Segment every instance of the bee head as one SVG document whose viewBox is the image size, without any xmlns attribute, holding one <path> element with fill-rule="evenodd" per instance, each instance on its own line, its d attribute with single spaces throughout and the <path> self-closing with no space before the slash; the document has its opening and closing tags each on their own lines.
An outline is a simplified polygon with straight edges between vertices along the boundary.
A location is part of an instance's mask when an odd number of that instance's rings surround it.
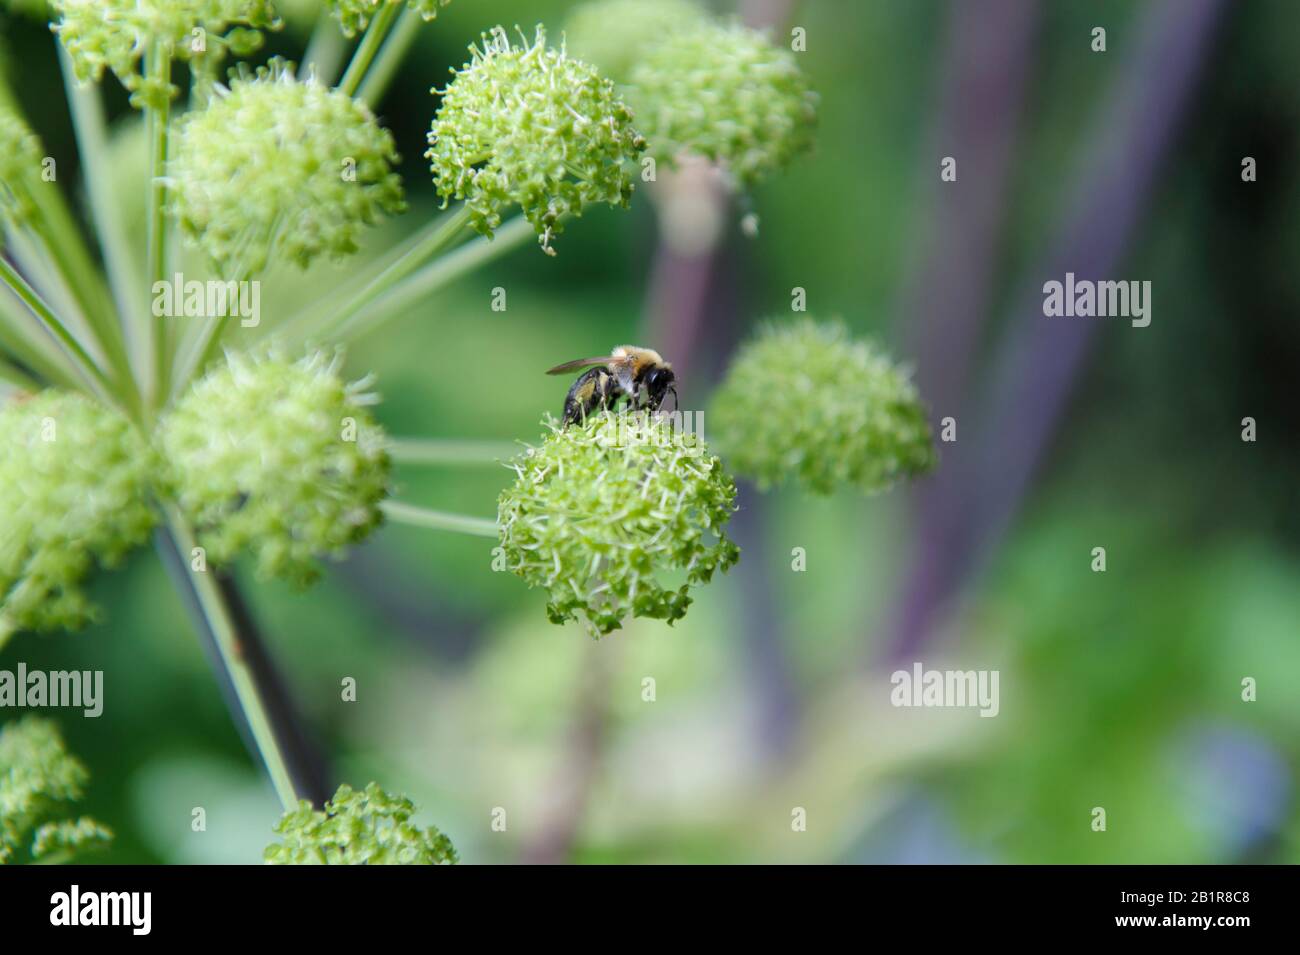
<svg viewBox="0 0 1300 955">
<path fill-rule="evenodd" d="M 675 375 L 671 368 L 666 365 L 661 365 L 653 368 L 646 373 L 644 383 L 652 407 L 657 410 L 661 407 L 668 392 L 672 391 L 676 398 L 675 383 Z"/>
</svg>

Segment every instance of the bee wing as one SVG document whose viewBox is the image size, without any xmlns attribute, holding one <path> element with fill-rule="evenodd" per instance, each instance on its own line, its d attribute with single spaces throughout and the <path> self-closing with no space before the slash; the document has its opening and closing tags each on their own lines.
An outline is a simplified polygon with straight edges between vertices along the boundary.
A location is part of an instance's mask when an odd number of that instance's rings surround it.
<svg viewBox="0 0 1300 955">
<path fill-rule="evenodd" d="M 626 359 L 616 358 L 609 356 L 600 356 L 574 360 L 554 367 L 547 371 L 547 375 L 556 375 L 596 366 L 609 366 L 612 370 L 626 363 Z"/>
</svg>

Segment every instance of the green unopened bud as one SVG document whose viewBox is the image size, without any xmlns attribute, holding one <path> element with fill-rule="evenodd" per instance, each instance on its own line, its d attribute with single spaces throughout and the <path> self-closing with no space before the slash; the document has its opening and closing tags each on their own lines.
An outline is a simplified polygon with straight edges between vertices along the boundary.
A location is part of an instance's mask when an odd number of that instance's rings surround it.
<svg viewBox="0 0 1300 955">
<path fill-rule="evenodd" d="M 50 819 L 81 799 L 88 776 L 85 766 L 67 751 L 57 727 L 53 722 L 33 717 L 25 717 L 0 729 L 0 864 L 19 862 L 64 861 L 72 853 L 106 844 L 113 836 L 108 829 L 92 819 L 84 817 L 73 820 Z"/>
<path fill-rule="evenodd" d="M 338 21 L 345 35 L 351 37 L 366 28 L 372 18 L 383 6 L 398 6 L 405 3 L 415 12 L 420 14 L 425 21 L 436 19 L 439 8 L 446 6 L 451 0 L 326 0 L 333 14 Z"/>
<path fill-rule="evenodd" d="M 433 826 L 422 828 L 411 821 L 416 806 L 408 799 L 388 794 L 372 781 L 361 793 L 344 784 L 320 812 L 304 800 L 297 809 L 285 813 L 274 829 L 283 842 L 267 847 L 264 857 L 267 864 L 351 864 L 436 865 L 457 863 L 458 855 L 450 840 Z"/>
<path fill-rule="evenodd" d="M 47 391 L 27 400 L 12 400 L 0 408 L 0 643 L 15 630 L 78 629 L 96 617 L 97 611 L 80 588 L 96 562 L 109 567 L 146 539 L 156 519 L 146 497 L 154 463 L 142 437 L 120 413 L 75 393 Z"/>
<path fill-rule="evenodd" d="M 774 46 L 762 33 L 737 25 L 706 24 L 677 32 L 651 48 L 630 73 L 639 123 L 656 157 L 669 162 L 684 153 L 701 156 L 724 166 L 745 187 L 780 169 L 811 147 L 818 97 L 812 93 L 791 52 Z"/>
<path fill-rule="evenodd" d="M 706 15 L 700 6 L 691 0 L 596 0 L 580 6 L 573 11 L 566 24 L 566 43 L 573 53 L 598 67 L 602 73 L 620 83 L 627 83 L 634 67 L 655 44 L 678 32 L 697 28 L 706 22 Z"/>
<path fill-rule="evenodd" d="M 907 372 L 865 342 L 852 340 L 843 325 L 806 320 L 795 324 L 770 324 L 742 348 L 714 399 L 709 423 L 716 442 L 736 472 L 755 479 L 762 488 L 795 481 L 814 493 L 825 494 L 844 486 L 870 493 L 886 489 L 898 480 L 929 470 L 936 461 L 926 414 Z"/>
<path fill-rule="evenodd" d="M 279 26 L 270 0 L 51 0 L 59 20 L 53 26 L 70 57 L 79 80 L 99 80 L 106 68 L 112 71 L 127 88 L 140 95 L 132 98 L 136 106 L 157 97 L 172 97 L 176 91 L 169 81 L 161 89 L 151 89 L 137 70 L 142 56 L 160 43 L 168 56 L 184 59 L 203 57 L 232 46 L 239 55 L 246 55 L 261 44 L 259 30 Z"/>
<path fill-rule="evenodd" d="M 431 148 L 427 151 L 438 192 L 445 202 L 464 198 L 471 212 L 473 226 L 484 235 L 493 235 L 507 206 L 517 205 L 538 233 L 542 249 L 552 254 L 551 239 L 562 231 L 562 217 L 581 214 L 588 205 L 599 203 L 627 207 L 633 189 L 631 172 L 624 163 L 639 156 L 645 143 L 632 126 L 632 113 L 615 93 L 613 84 L 589 65 L 545 44 L 545 32 L 539 25 L 533 42 L 513 47 L 502 27 L 483 37 L 483 47 L 471 46 L 472 59 L 446 88 L 428 137 Z"/>
<path fill-rule="evenodd" d="M 675 621 L 683 616 L 691 602 L 690 589 L 735 564 L 740 552 L 723 530 L 735 508 L 735 485 L 699 436 L 676 430 L 669 421 L 643 413 L 620 415 L 604 412 L 581 423 L 551 430 L 540 447 L 531 448 L 510 464 L 518 478 L 499 498 L 498 525 L 507 567 L 529 584 L 549 591 L 548 615 L 554 624 L 579 619 L 595 637 L 617 629 L 628 615 Z"/>
<path fill-rule="evenodd" d="M 367 410 L 378 398 L 368 393 L 369 379 L 348 384 L 339 375 L 341 355 L 316 352 L 294 362 L 275 354 L 255 357 L 234 354 L 196 383 L 163 421 L 160 441 L 172 470 L 173 494 L 194 527 L 209 560 L 221 564 L 246 551 L 256 556 L 258 574 L 306 584 L 319 577 L 318 556 L 340 556 L 347 546 L 363 539 L 383 520 L 378 504 L 387 496 L 390 463 L 383 432 Z"/>
<path fill-rule="evenodd" d="M 392 138 L 363 103 L 311 81 L 298 82 L 286 66 L 277 63 L 251 77 L 234 79 L 228 91 L 219 91 L 207 108 L 186 114 L 179 127 L 174 156 L 167 169 L 170 188 L 169 209 L 187 235 L 207 253 L 224 276 L 233 277 L 261 271 L 275 252 L 304 268 L 321 253 L 337 258 L 355 252 L 361 228 L 404 208 L 400 179 L 390 168 L 398 159 Z"/>
</svg>

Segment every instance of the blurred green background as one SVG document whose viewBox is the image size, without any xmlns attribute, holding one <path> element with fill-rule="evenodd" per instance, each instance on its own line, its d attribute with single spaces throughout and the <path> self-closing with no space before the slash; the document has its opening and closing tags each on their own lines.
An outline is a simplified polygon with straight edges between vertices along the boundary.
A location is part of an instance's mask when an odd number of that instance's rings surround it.
<svg viewBox="0 0 1300 955">
<path fill-rule="evenodd" d="M 1300 760 L 1300 432 L 1294 388 L 1300 353 L 1300 35 L 1294 3 L 1233 3 L 1216 25 L 1185 111 L 1114 277 L 1152 280 L 1152 326 L 1105 321 L 1005 534 L 992 536 L 918 653 L 928 667 L 1001 670 L 1001 715 L 889 706 L 890 628 L 925 516 L 926 487 L 869 499 L 742 491 L 743 563 L 706 588 L 678 626 L 639 620 L 599 643 L 545 621 L 543 596 L 490 569 L 492 542 L 389 525 L 306 594 L 237 575 L 311 728 L 330 753 L 336 780 L 403 791 L 456 843 L 465 862 L 1175 862 L 1300 861 L 1296 768 Z M 788 315 L 792 286 L 808 289 L 809 310 L 883 341 L 900 360 L 921 361 L 907 288 L 943 277 L 924 273 L 928 236 L 945 226 L 938 157 L 963 154 L 962 142 L 939 142 L 956 7 L 936 0 L 803 0 L 783 17 L 808 31 L 801 64 L 821 97 L 817 151 L 746 198 L 762 222 L 757 240 L 740 235 L 741 204 L 729 209 L 701 350 L 681 391 L 684 407 L 702 407 L 729 353 L 760 318 Z M 93 586 L 107 620 L 81 635 L 18 638 L 0 653 L 0 667 L 103 669 L 107 697 L 101 719 L 52 713 L 93 775 L 84 809 L 116 829 L 111 862 L 252 862 L 270 840 L 279 805 L 242 744 L 185 615 L 155 556 L 147 550 Z M 552 261 L 528 246 L 468 277 L 350 350 L 350 373 L 377 372 L 381 421 L 394 435 L 536 440 L 543 412 L 558 413 L 566 384 L 540 373 L 553 363 L 646 338 L 657 229 L 654 211 L 639 193 L 630 212 L 599 210 L 570 225 Z M 988 315 L 970 353 L 969 383 L 936 415 L 975 416 L 1021 289 L 1064 216 L 1074 179 L 1152 3 L 1024 3 L 1035 19 L 988 280 Z M 439 86 L 479 32 L 497 23 L 562 27 L 569 2 L 457 0 L 427 27 L 378 113 L 398 138 L 411 213 L 375 234 L 364 255 L 381 250 L 436 208 L 422 153 Z M 4 14 L 3 43 L 10 80 L 68 183 L 75 183 L 76 157 L 51 35 L 41 24 Z M 401 467 L 399 497 L 431 507 L 490 517 L 507 469 Z M 291 309 L 348 274 L 348 263 L 265 281 L 263 310 Z M 142 192 L 125 95 L 106 80 L 120 128 L 123 201 Z M 310 28 L 292 20 L 263 52 L 300 57 Z M 1259 182 L 1241 183 L 1240 158 L 1258 158 Z M 1107 27 L 1107 53 L 1089 50 L 1089 30 Z M 1257 418 L 1258 442 L 1240 441 L 1240 418 Z M 1107 547 L 1107 573 L 1090 571 L 1092 547 Z M 791 548 L 807 549 L 807 572 L 791 572 Z M 1258 680 L 1258 702 L 1241 702 L 1241 680 Z M 207 832 L 191 832 L 191 808 L 206 808 Z M 358 680 L 357 702 L 339 699 L 344 677 Z M 1108 831 L 1091 831 L 1094 806 L 1106 807 Z M 807 832 L 791 831 L 793 808 L 807 809 Z M 509 292 L 506 312 L 489 307 L 495 286 Z M 507 810 L 506 832 L 491 829 L 494 808 Z M 656 701 L 643 701 L 644 678 L 655 679 Z M 982 507 L 974 487 L 959 506 Z M 483 388 L 488 373 L 511 387 Z"/>
</svg>

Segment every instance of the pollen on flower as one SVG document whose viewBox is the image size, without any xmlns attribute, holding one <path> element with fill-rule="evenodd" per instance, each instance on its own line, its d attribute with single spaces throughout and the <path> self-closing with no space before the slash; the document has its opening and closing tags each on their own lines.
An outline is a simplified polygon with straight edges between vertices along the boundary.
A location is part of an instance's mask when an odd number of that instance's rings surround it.
<svg viewBox="0 0 1300 955">
<path fill-rule="evenodd" d="M 260 271 L 276 253 L 304 268 L 321 253 L 337 258 L 356 251 L 359 233 L 386 213 L 398 213 L 404 208 L 400 178 L 390 169 L 398 160 L 392 138 L 363 103 L 310 80 L 298 81 L 288 67 L 278 61 L 255 75 L 234 79 L 228 90 L 220 89 L 207 107 L 186 114 L 179 125 L 173 158 L 168 166 L 169 210 L 189 238 L 200 246 L 227 279 Z"/>
<path fill-rule="evenodd" d="M 761 33 L 740 25 L 709 22 L 675 33 L 650 48 L 630 72 L 631 97 L 641 127 L 651 143 L 651 154 L 668 163 L 685 152 L 722 164 L 742 186 L 748 186 L 784 167 L 812 146 L 817 100 L 790 51 L 776 47 Z"/>
<path fill-rule="evenodd" d="M 428 136 L 432 174 L 443 201 L 466 200 L 474 228 L 489 237 L 500 224 L 504 209 L 517 204 L 538 235 L 542 249 L 552 255 L 551 239 L 562 232 L 564 218 L 597 203 L 627 207 L 633 189 L 632 176 L 627 164 L 644 150 L 644 141 L 632 125 L 632 113 L 616 95 L 613 84 L 588 64 L 546 45 L 545 31 L 539 25 L 533 40 L 514 45 L 500 26 L 482 39 L 482 46 L 471 46 L 471 59 L 440 94 L 442 100 Z"/>
<path fill-rule="evenodd" d="M 130 550 L 146 541 L 156 519 L 147 497 L 154 470 L 153 458 L 144 440 L 122 414 L 79 394 L 49 390 L 25 400 L 12 400 L 0 406 L 0 529 L 0 645 L 16 630 L 79 629 L 99 614 L 80 586 L 96 564 L 110 566 L 119 562 Z"/>
<path fill-rule="evenodd" d="M 841 487 L 852 487 L 866 493 L 882 491 L 901 479 L 929 470 L 936 460 L 926 413 L 908 373 L 866 342 L 853 340 L 843 325 L 806 320 L 793 324 L 769 324 L 740 351 L 713 400 L 710 416 L 711 432 L 729 465 L 764 488 L 795 481 L 814 493 L 827 494 Z"/>
<path fill-rule="evenodd" d="M 423 828 L 411 821 L 416 808 L 409 799 L 387 793 L 372 781 L 362 792 L 343 784 L 322 810 L 316 810 L 304 799 L 296 809 L 285 813 L 274 829 L 282 841 L 267 848 L 263 856 L 267 864 L 396 865 L 440 865 L 457 863 L 458 855 L 449 838 L 433 826 Z"/>
<path fill-rule="evenodd" d="M 160 441 L 170 468 L 169 486 L 212 562 L 222 564 L 247 551 L 255 556 L 259 575 L 308 584 L 320 575 L 318 556 L 339 556 L 350 545 L 364 538 L 383 521 L 379 504 L 387 496 L 390 465 L 384 433 L 367 409 L 379 399 L 368 391 L 369 379 L 348 383 L 340 377 L 341 353 L 313 352 L 294 362 L 278 354 L 252 356 L 233 354 L 194 385 L 162 423 Z"/>
<path fill-rule="evenodd" d="M 672 421 L 645 413 L 617 414 L 607 411 L 564 429 L 553 425 L 541 445 L 528 450 L 510 463 L 517 480 L 500 495 L 498 510 L 500 541 L 510 570 L 531 585 L 549 592 L 548 615 L 553 623 L 578 620 L 596 637 L 618 629 L 629 615 L 675 621 L 687 612 L 692 587 L 708 582 L 716 571 L 729 569 L 739 557 L 738 547 L 725 535 L 725 526 L 736 508 L 734 483 L 700 437 L 674 427 Z"/>
</svg>

